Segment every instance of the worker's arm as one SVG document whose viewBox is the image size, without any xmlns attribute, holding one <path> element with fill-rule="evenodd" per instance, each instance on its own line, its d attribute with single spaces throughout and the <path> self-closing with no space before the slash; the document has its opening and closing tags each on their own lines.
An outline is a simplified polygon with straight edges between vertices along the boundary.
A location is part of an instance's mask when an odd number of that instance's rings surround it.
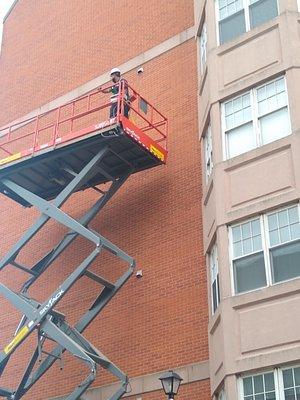
<svg viewBox="0 0 300 400">
<path fill-rule="evenodd" d="M 107 88 L 103 89 L 100 85 L 100 87 L 98 87 L 98 90 L 103 93 L 110 93 L 111 92 L 111 88 Z"/>
</svg>

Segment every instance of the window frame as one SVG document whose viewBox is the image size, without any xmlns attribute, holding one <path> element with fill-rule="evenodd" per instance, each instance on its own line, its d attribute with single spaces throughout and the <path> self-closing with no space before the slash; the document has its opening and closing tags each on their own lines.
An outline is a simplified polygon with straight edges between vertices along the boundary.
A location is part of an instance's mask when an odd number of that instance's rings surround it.
<svg viewBox="0 0 300 400">
<path fill-rule="evenodd" d="M 243 379 L 248 377 L 252 377 L 272 372 L 274 377 L 275 391 L 276 400 L 285 400 L 284 390 L 283 371 L 286 370 L 298 368 L 300 367 L 299 363 L 293 365 L 281 366 L 276 368 L 270 369 L 265 369 L 258 371 L 254 373 L 246 373 L 239 376 L 237 378 L 238 400 L 244 400 Z"/>
<path fill-rule="evenodd" d="M 223 161 L 229 160 L 236 157 L 243 155 L 253 150 L 257 149 L 281 139 L 282 139 L 292 134 L 291 117 L 290 112 L 289 97 L 288 92 L 286 75 L 280 75 L 275 78 L 271 79 L 249 89 L 242 92 L 238 95 L 229 98 L 225 100 L 220 103 L 221 121 L 222 136 L 223 152 Z M 228 139 L 227 138 L 228 132 L 242 126 L 247 124 L 245 123 L 240 124 L 230 129 L 226 129 L 226 123 L 225 106 L 229 101 L 233 101 L 247 94 L 249 93 L 250 97 L 250 103 L 252 120 L 247 123 L 252 122 L 253 128 L 252 134 L 253 134 L 255 141 L 255 147 L 249 149 L 245 152 L 229 157 Z M 260 116 L 258 110 L 258 105 L 257 90 L 265 86 L 279 80 L 283 78 L 284 85 L 286 97 L 286 106 L 281 107 L 274 110 L 265 114 Z M 285 108 L 287 109 L 288 127 L 288 134 L 280 138 L 264 144 L 262 140 L 262 134 L 260 124 L 260 119 L 268 115 L 281 110 Z"/>
<path fill-rule="evenodd" d="M 292 278 L 276 282 L 273 282 L 271 261 L 270 258 L 270 250 L 278 247 L 282 246 L 282 242 L 278 245 L 270 247 L 269 231 L 268 216 L 275 213 L 292 208 L 296 206 L 298 211 L 299 221 L 300 219 L 300 202 L 292 203 L 284 206 L 247 219 L 242 220 L 236 223 L 232 224 L 228 226 L 228 234 L 230 265 L 231 288 L 232 296 L 237 296 L 256 291 L 264 288 L 281 284 L 295 280 L 300 279 L 300 275 Z M 234 258 L 233 249 L 233 239 L 232 228 L 233 228 L 242 224 L 248 222 L 258 219 L 259 217 L 260 225 L 262 246 L 262 250 L 264 258 L 264 265 L 266 277 L 266 285 L 261 287 L 250 290 L 237 293 L 236 291 L 234 275 L 234 261 L 256 253 L 254 252 L 249 254 Z M 300 240 L 300 238 L 284 242 L 284 244 L 294 243 Z"/>
<path fill-rule="evenodd" d="M 220 282 L 219 267 L 218 256 L 217 243 L 215 242 L 211 248 L 209 254 L 208 254 L 209 276 L 210 287 L 211 307 L 211 314 L 214 315 L 217 311 L 221 300 L 220 287 Z M 216 265 L 217 271 L 216 277 L 213 281 L 212 266 L 212 262 L 214 257 L 213 254 L 215 254 Z M 213 284 L 215 281 L 216 283 L 216 296 L 217 302 L 215 310 L 214 308 L 213 285 Z"/>
<path fill-rule="evenodd" d="M 257 28 L 258 27 L 251 28 L 250 23 L 250 7 L 251 5 L 250 0 L 242 0 L 243 6 L 242 10 L 244 10 L 245 20 L 245 29 L 246 29 L 244 33 L 245 34 L 253 29 Z M 215 13 L 217 40 L 217 46 L 227 45 L 225 44 L 231 43 L 231 41 L 226 42 L 222 44 L 221 45 L 220 38 L 220 31 L 219 24 L 221 20 L 220 18 L 219 7 L 219 0 L 215 0 Z M 278 15 L 276 16 L 278 17 L 280 13 L 280 7 L 279 0 L 276 0 L 277 7 L 278 11 Z M 298 1 L 298 7 L 300 13 L 300 0 L 296 0 Z M 235 38 L 231 40 L 234 40 L 238 38 L 243 35 L 240 35 Z"/>
<path fill-rule="evenodd" d="M 203 137 L 203 149 L 204 153 L 205 171 L 205 179 L 206 185 L 209 181 L 212 175 L 214 166 L 213 157 L 213 150 L 212 133 L 211 124 L 209 123 L 206 128 L 205 133 Z M 208 147 L 207 145 L 209 142 L 210 139 L 210 153 L 209 155 L 207 149 Z M 208 167 L 207 169 L 209 159 L 210 161 L 210 171 L 208 171 Z"/>
<path fill-rule="evenodd" d="M 298 368 L 300 367 L 300 364 L 296 364 L 294 365 L 290 365 L 279 368 L 278 369 L 278 375 L 279 393 L 279 399 L 285 400 L 284 389 L 283 372 L 285 370 L 291 369 Z"/>
<path fill-rule="evenodd" d="M 207 46 L 208 40 L 207 29 L 207 25 L 205 19 L 202 25 L 199 37 L 200 59 L 200 69 L 201 75 L 205 75 L 204 74 L 207 64 Z M 204 38 L 204 48 L 203 45 L 202 38 Z M 205 50 L 202 52 L 203 48 Z M 204 63 L 203 61 L 204 58 Z M 204 37 L 203 35 L 204 33 Z"/>
<path fill-rule="evenodd" d="M 270 373 L 273 373 L 274 379 L 275 394 L 276 400 L 281 400 L 280 375 L 279 370 L 280 369 L 277 368 L 273 369 L 268 369 L 255 372 L 257 373 L 247 374 L 243 374 L 238 377 L 237 385 L 238 387 L 238 394 L 239 400 L 244 400 L 244 394 L 243 379 L 246 378 L 253 377 Z"/>
</svg>

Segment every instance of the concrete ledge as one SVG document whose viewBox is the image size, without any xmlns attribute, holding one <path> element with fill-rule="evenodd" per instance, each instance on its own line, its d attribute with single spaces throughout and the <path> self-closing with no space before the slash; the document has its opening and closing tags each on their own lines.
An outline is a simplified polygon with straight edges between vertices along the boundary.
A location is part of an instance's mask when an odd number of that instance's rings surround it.
<svg viewBox="0 0 300 400">
<path fill-rule="evenodd" d="M 161 371 L 156 373 L 137 377 L 130 379 L 131 391 L 123 397 L 138 395 L 162 389 L 159 378 L 165 371 Z M 182 384 L 187 384 L 203 380 L 209 379 L 209 362 L 207 361 L 191 364 L 173 369 L 183 378 Z M 85 400 L 106 400 L 118 389 L 119 385 L 117 384 L 112 384 L 90 389 L 89 389 L 83 398 Z M 63 400 L 67 397 L 55 397 L 50 400 Z"/>
<path fill-rule="evenodd" d="M 124 74 L 146 63 L 172 49 L 180 45 L 193 38 L 195 34 L 195 27 L 193 26 L 164 41 L 152 48 L 142 53 L 118 66 Z M 14 121 L 10 121 L 10 125 L 15 124 L 34 117 L 38 114 L 43 113 L 60 106 L 79 97 L 108 82 L 110 78 L 108 71 L 103 74 L 65 94 L 19 118 Z M 5 129 L 6 125 L 0 127 L 0 129 Z"/>
</svg>

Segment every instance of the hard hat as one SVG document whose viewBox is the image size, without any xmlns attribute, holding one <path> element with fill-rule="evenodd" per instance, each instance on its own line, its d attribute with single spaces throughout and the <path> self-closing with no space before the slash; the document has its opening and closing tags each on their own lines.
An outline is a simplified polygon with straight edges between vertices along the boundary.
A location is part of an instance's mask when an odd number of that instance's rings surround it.
<svg viewBox="0 0 300 400">
<path fill-rule="evenodd" d="M 113 68 L 110 73 L 110 75 L 117 73 L 121 74 L 121 73 L 120 69 L 116 68 Z"/>
</svg>

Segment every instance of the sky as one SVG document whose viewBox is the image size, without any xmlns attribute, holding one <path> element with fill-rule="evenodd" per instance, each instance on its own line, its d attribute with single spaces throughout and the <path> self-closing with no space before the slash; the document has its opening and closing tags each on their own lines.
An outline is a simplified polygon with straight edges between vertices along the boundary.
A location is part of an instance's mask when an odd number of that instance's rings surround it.
<svg viewBox="0 0 300 400">
<path fill-rule="evenodd" d="M 0 44 L 2 40 L 2 33 L 3 23 L 3 19 L 13 2 L 15 0 L 0 0 Z"/>
</svg>

